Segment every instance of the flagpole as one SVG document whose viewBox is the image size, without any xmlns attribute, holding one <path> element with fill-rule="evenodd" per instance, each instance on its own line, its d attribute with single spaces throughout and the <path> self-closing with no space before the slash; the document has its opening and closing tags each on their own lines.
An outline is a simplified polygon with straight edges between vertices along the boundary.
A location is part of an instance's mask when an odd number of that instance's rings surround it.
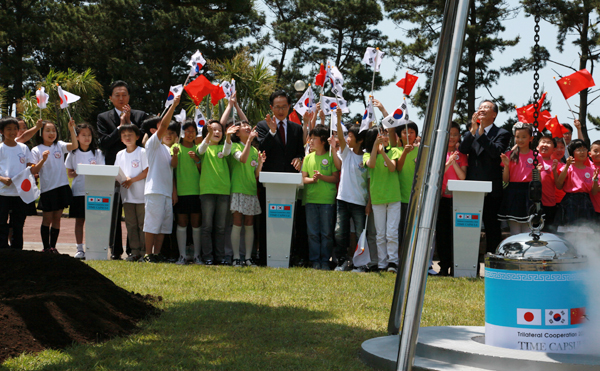
<svg viewBox="0 0 600 371">
<path fill-rule="evenodd" d="M 562 94 L 565 101 L 567 104 L 573 116 L 573 120 L 575 120 L 575 114 L 572 109 L 568 101 L 564 95 L 565 94 Z M 555 76 L 553 76 L 553 78 L 557 84 L 558 86 L 558 83 Z M 540 109 L 538 109 L 538 114 L 540 111 Z M 560 92 L 562 93 L 562 91 Z"/>
<path fill-rule="evenodd" d="M 185 87 L 186 86 L 188 81 L 189 81 L 190 76 L 189 73 L 183 85 Z"/>
<path fill-rule="evenodd" d="M 379 48 L 376 48 L 376 53 L 374 61 L 373 69 L 372 84 L 371 91 L 371 95 L 373 95 L 374 87 L 374 83 L 375 75 L 376 71 L 377 61 L 378 52 Z"/>
<path fill-rule="evenodd" d="M 73 120 L 72 119 L 70 112 L 68 108 L 68 107 L 67 105 L 66 109 L 69 116 L 69 121 Z"/>
<path fill-rule="evenodd" d="M 405 119 L 405 128 L 407 139 L 407 145 L 408 143 L 408 120 Z M 407 107 L 406 104 L 406 96 L 404 96 L 404 103 L 405 107 Z M 405 109 L 404 115 L 406 115 L 406 108 Z M 401 136 L 401 132 L 400 135 L 400 140 L 402 140 Z"/>
<path fill-rule="evenodd" d="M 165 108 L 161 114 L 160 117 L 162 118 L 168 109 L 170 107 L 165 107 Z"/>
</svg>

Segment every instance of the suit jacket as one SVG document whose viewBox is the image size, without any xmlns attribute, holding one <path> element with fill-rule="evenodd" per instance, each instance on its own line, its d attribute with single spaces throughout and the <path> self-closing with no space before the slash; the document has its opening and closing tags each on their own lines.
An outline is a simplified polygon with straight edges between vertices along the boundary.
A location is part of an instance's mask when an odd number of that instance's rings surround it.
<svg viewBox="0 0 600 371">
<path fill-rule="evenodd" d="M 99 138 L 99 145 L 105 156 L 105 163 L 108 165 L 113 165 L 115 161 L 117 153 L 126 147 L 121 141 L 121 139 L 117 129 L 120 123 L 119 117 L 115 109 L 110 110 L 99 114 L 97 118 L 97 130 Z M 142 111 L 132 109 L 130 117 L 133 124 L 140 128 L 143 121 L 148 118 L 148 114 Z M 141 135 L 137 143 L 139 147 L 142 145 L 142 139 L 143 135 Z"/>
<path fill-rule="evenodd" d="M 294 158 L 303 158 L 305 153 L 304 148 L 303 133 L 302 126 L 292 122 L 288 118 L 287 123 L 287 138 L 285 146 L 282 142 L 278 134 L 272 135 L 266 121 L 261 121 L 257 123 L 257 127 L 258 139 L 260 144 L 259 149 L 266 152 L 266 161 L 263 165 L 262 170 L 269 172 L 299 172 L 290 164 Z"/>
<path fill-rule="evenodd" d="M 478 131 L 474 137 L 469 131 L 464 136 L 459 148 L 460 153 L 468 155 L 468 165 L 466 177 L 467 180 L 492 181 L 492 191 L 491 196 L 500 197 L 502 193 L 502 179 L 501 154 L 506 152 L 510 141 L 511 135 L 509 132 L 494 125 L 493 124 L 489 132 L 490 133 L 479 136 Z"/>
</svg>

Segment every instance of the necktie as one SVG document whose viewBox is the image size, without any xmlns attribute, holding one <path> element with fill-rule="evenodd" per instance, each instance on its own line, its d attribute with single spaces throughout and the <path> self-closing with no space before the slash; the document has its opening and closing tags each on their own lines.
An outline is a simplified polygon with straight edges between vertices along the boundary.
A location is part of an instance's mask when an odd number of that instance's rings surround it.
<svg viewBox="0 0 600 371">
<path fill-rule="evenodd" d="M 280 122 L 278 127 L 278 131 L 282 144 L 285 145 L 285 130 L 282 122 Z"/>
</svg>

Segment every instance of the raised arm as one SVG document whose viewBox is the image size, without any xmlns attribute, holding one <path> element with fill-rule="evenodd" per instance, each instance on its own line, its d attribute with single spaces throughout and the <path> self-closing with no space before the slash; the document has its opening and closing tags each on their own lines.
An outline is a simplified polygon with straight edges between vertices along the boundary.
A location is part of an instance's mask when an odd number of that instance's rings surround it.
<svg viewBox="0 0 600 371">
<path fill-rule="evenodd" d="M 68 151 L 72 151 L 78 148 L 78 142 L 76 137 L 77 137 L 75 130 L 75 120 L 71 119 L 68 124 L 69 129 L 71 138 L 71 143 L 67 143 L 67 149 Z"/>
<path fill-rule="evenodd" d="M 20 136 L 16 138 L 16 142 L 23 143 L 27 143 L 35 134 L 42 126 L 43 119 L 38 119 L 35 126 L 31 128 L 26 131 Z"/>
<path fill-rule="evenodd" d="M 157 129 L 154 135 L 158 135 L 156 136 L 161 141 L 166 132 L 170 122 L 171 122 L 173 114 L 175 109 L 179 104 L 182 95 L 179 95 L 174 98 L 174 100 L 172 104 L 167 111 L 165 115 L 157 126 Z"/>
</svg>

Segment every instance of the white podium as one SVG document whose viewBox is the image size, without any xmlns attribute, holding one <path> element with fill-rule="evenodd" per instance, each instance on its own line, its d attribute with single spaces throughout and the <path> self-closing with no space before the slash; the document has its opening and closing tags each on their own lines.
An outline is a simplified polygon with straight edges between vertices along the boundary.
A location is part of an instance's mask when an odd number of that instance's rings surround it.
<svg viewBox="0 0 600 371">
<path fill-rule="evenodd" d="M 294 215 L 297 190 L 302 184 L 302 173 L 290 173 L 260 172 L 259 180 L 266 188 L 266 210 L 262 211 L 267 213 L 266 217 L 267 243 L 267 266 L 278 268 L 289 268 L 290 251 L 294 219 Z"/>
<path fill-rule="evenodd" d="M 454 265 L 454 277 L 476 277 L 479 252 L 482 214 L 485 194 L 491 192 L 493 184 L 489 181 L 480 181 L 448 180 L 447 189 L 452 192 L 453 204 L 453 239 L 454 247 L 453 251 Z"/>
<path fill-rule="evenodd" d="M 96 165 L 78 164 L 77 169 L 77 175 L 85 175 L 85 214 L 86 218 L 85 229 L 85 250 L 86 260 L 108 260 L 110 239 L 111 239 L 111 223 L 114 206 L 114 198 L 121 196 L 115 190 L 115 180 L 121 182 L 126 179 L 120 167 L 112 165 Z"/>
</svg>

